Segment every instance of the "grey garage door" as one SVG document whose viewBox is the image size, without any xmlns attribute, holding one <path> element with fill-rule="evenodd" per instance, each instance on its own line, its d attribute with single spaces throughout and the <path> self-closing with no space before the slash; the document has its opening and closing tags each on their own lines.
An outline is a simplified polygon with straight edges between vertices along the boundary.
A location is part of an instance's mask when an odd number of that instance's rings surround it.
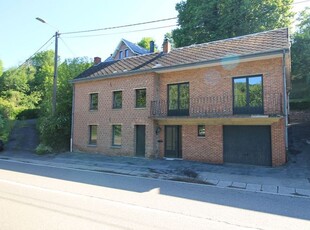
<svg viewBox="0 0 310 230">
<path fill-rule="evenodd" d="M 224 146 L 224 163 L 235 163 L 267 166 L 271 166 L 271 133 L 270 126 L 224 126 L 223 130 Z"/>
</svg>

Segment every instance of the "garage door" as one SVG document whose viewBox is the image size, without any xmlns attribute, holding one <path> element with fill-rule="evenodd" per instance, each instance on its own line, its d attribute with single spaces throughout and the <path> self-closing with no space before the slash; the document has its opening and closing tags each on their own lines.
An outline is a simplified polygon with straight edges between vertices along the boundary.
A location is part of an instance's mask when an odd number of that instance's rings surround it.
<svg viewBox="0 0 310 230">
<path fill-rule="evenodd" d="M 224 163 L 235 163 L 257 165 L 267 166 L 271 166 L 271 133 L 270 126 L 224 126 L 223 130 L 224 146 Z"/>
</svg>

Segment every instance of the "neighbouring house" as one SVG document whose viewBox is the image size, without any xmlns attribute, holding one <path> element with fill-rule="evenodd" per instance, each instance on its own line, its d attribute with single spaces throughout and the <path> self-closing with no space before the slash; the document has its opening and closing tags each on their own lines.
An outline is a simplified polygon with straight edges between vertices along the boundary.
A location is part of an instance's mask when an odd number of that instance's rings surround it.
<svg viewBox="0 0 310 230">
<path fill-rule="evenodd" d="M 155 45 L 153 40 L 150 43 L 150 50 L 148 50 L 136 44 L 124 39 L 122 39 L 117 46 L 115 50 L 111 56 L 106 59 L 105 62 L 109 61 L 113 61 L 118 60 L 129 57 L 134 56 L 146 54 L 154 52 Z"/>
<path fill-rule="evenodd" d="M 173 49 L 167 40 L 163 43 L 163 52 L 150 53 L 97 64 L 83 72 L 72 81 L 74 90 L 72 133 L 72 150 L 112 155 L 137 156 L 152 158 L 174 158 L 220 164 L 225 163 L 235 163 L 270 166 L 277 166 L 286 163 L 287 134 L 288 96 L 290 85 L 290 43 L 287 29 L 278 29 L 249 35 Z"/>
</svg>

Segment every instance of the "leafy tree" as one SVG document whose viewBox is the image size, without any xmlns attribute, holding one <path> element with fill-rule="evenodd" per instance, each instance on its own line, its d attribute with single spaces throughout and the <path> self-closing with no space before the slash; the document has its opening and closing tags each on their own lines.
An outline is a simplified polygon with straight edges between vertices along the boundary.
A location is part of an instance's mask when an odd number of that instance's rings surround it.
<svg viewBox="0 0 310 230">
<path fill-rule="evenodd" d="M 41 113 L 38 125 L 41 139 L 41 145 L 48 146 L 57 151 L 67 150 L 69 147 L 71 131 L 71 122 L 72 100 L 72 85 L 68 82 L 71 80 L 84 70 L 90 67 L 91 63 L 89 59 L 83 58 L 76 58 L 74 59 L 66 60 L 59 66 L 58 71 L 58 76 L 57 103 L 56 114 L 52 115 L 50 110 L 51 104 L 51 97 L 44 97 L 44 98 L 41 104 Z"/>
<path fill-rule="evenodd" d="M 137 44 L 142 47 L 148 50 L 150 50 L 150 42 L 153 41 L 154 41 L 154 39 L 150 37 L 143 37 Z M 157 46 L 155 45 L 154 49 L 155 51 L 157 50 Z"/>
<path fill-rule="evenodd" d="M 3 64 L 1 60 L 0 61 L 0 77 L 2 75 L 3 71 Z"/>
<path fill-rule="evenodd" d="M 290 26 L 293 15 L 291 10 L 293 0 L 210 0 L 206 1 L 194 0 L 187 0 L 176 4 L 176 9 L 179 13 L 178 17 L 178 21 L 180 28 L 173 30 L 172 35 L 176 47 L 186 46 L 187 45 L 196 44 L 233 37 L 278 28 Z"/>
<path fill-rule="evenodd" d="M 295 98 L 310 98 L 310 44 L 310 8 L 306 8 L 305 10 L 301 12 L 299 18 L 298 17 L 299 22 L 298 27 L 296 32 L 293 36 L 293 41 L 291 49 L 292 57 L 292 78 L 293 82 L 292 97 Z"/>
</svg>

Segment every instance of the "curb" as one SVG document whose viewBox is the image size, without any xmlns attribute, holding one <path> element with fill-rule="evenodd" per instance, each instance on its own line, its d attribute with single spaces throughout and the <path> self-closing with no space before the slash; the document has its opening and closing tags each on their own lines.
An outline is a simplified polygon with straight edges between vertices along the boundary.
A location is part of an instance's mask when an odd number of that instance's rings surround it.
<svg viewBox="0 0 310 230">
<path fill-rule="evenodd" d="M 88 166 L 80 164 L 60 163 L 51 162 L 49 161 L 31 160 L 19 158 L 1 157 L 0 156 L 0 160 L 4 161 L 37 165 L 38 166 L 43 166 L 75 170 L 87 171 L 91 172 L 104 173 L 132 176 L 148 178 L 162 180 L 168 180 L 177 182 L 197 184 L 212 187 L 250 192 L 293 197 L 310 199 L 310 190 L 298 188 L 282 186 L 262 184 L 249 183 L 220 180 L 203 178 L 193 178 L 185 176 L 181 176 L 176 174 L 171 174 L 167 175 L 159 172 L 155 173 L 147 171 L 141 171 L 139 166 L 134 169 L 105 168 L 98 166 Z"/>
</svg>

